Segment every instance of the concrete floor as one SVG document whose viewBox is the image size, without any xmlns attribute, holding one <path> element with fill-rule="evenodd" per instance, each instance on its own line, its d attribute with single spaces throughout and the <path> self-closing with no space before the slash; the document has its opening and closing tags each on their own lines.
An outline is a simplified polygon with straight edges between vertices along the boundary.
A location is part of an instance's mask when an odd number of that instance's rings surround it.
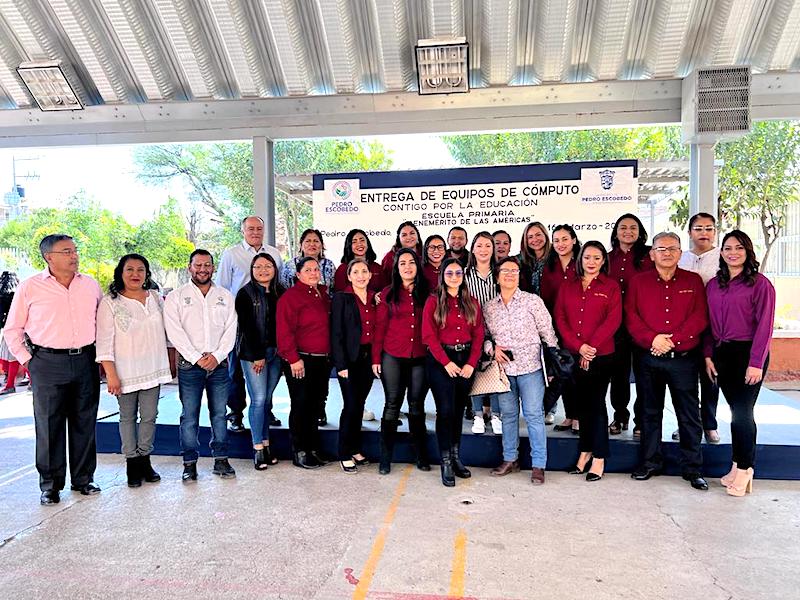
<svg viewBox="0 0 800 600">
<path fill-rule="evenodd" d="M 185 486 L 180 481 L 180 461 L 162 456 L 154 461 L 164 481 L 133 490 L 126 488 L 122 457 L 101 454 L 96 479 L 104 492 L 90 499 L 66 491 L 57 507 L 40 507 L 33 461 L 33 431 L 28 402 L 19 397 L 0 400 L 0 451 L 5 458 L 0 474 L 0 582 L 1 598 L 202 598 L 434 600 L 448 598 L 517 599 L 540 598 L 613 598 L 796 599 L 800 588 L 800 482 L 757 481 L 754 494 L 742 499 L 729 497 L 715 481 L 708 492 L 696 492 L 680 479 L 664 477 L 637 483 L 625 475 L 607 475 L 600 483 L 588 484 L 580 477 L 550 471 L 546 486 L 533 488 L 525 472 L 496 480 L 480 469 L 454 489 L 443 488 L 435 471 L 427 474 L 401 464 L 387 477 L 378 476 L 374 465 L 355 476 L 344 474 L 334 465 L 310 473 L 285 463 L 258 473 L 245 461 L 233 461 L 239 475 L 235 481 L 222 481 L 210 475 L 211 460 L 201 458 L 199 482 Z"/>
</svg>

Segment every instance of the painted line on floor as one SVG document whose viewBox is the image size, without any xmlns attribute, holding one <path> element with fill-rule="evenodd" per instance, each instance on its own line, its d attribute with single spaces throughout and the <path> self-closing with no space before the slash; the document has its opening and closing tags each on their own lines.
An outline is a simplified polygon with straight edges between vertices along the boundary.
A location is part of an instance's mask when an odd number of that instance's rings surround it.
<svg viewBox="0 0 800 600">
<path fill-rule="evenodd" d="M 466 550 L 467 538 L 466 531 L 460 527 L 456 534 L 454 542 L 454 554 L 451 569 L 451 578 L 448 596 L 454 598 L 463 598 L 465 589 L 466 563 Z"/>
<path fill-rule="evenodd" d="M 367 596 L 371 582 L 383 552 L 388 534 L 396 514 L 399 504 L 405 492 L 409 478 L 413 470 L 413 465 L 408 465 L 403 471 L 402 476 L 397 486 L 380 528 L 373 543 L 371 551 L 362 571 L 358 584 L 352 596 L 353 600 L 365 600 Z"/>
<path fill-rule="evenodd" d="M 34 474 L 38 471 L 34 468 L 30 470 L 22 473 L 12 478 L 7 480 L 0 483 L 0 487 L 10 484 L 29 475 Z"/>
<path fill-rule="evenodd" d="M 10 477 L 24 470 L 27 470 L 35 467 L 35 464 L 31 463 L 31 464 L 26 465 L 17 469 L 10 471 L 6 473 L 0 474 L 0 480 Z"/>
</svg>

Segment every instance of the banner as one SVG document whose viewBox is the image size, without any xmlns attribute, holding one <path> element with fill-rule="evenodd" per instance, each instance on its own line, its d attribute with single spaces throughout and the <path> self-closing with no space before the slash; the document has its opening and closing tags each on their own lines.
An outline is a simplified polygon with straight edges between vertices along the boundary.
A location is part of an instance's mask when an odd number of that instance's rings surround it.
<svg viewBox="0 0 800 600">
<path fill-rule="evenodd" d="M 365 229 L 380 260 L 394 243 L 398 225 L 404 221 L 413 221 L 419 229 L 423 240 L 434 232 L 447 239 L 449 228 L 459 225 L 468 231 L 469 240 L 479 231 L 505 230 L 512 236 L 512 255 L 519 252 L 520 238 L 525 227 L 530 221 L 540 221 L 550 230 L 563 223 L 572 224 L 581 242 L 596 239 L 608 246 L 613 223 L 624 212 L 636 213 L 638 197 L 638 166 L 636 160 L 590 162 L 413 171 L 314 175 L 313 180 L 313 225 L 323 233 L 327 256 L 338 264 L 347 232 L 353 228 Z"/>
</svg>

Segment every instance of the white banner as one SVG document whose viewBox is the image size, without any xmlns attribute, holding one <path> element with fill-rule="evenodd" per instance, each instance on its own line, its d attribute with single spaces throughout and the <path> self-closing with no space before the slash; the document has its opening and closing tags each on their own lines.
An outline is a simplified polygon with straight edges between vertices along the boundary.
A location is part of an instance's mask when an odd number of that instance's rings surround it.
<svg viewBox="0 0 800 600">
<path fill-rule="evenodd" d="M 597 238 L 607 246 L 614 221 L 623 213 L 637 211 L 638 183 L 630 160 L 623 163 L 577 163 L 573 165 L 557 165 L 555 171 L 562 174 L 570 167 L 575 179 L 541 180 L 541 171 L 554 165 L 535 165 L 513 168 L 535 174 L 532 180 L 478 183 L 424 185 L 425 181 L 447 179 L 448 170 L 420 172 L 420 185 L 395 187 L 391 184 L 398 174 L 388 173 L 350 174 L 340 177 L 333 175 L 316 176 L 313 195 L 314 226 L 324 234 L 327 256 L 337 263 L 341 257 L 344 238 L 351 228 L 360 228 L 368 233 L 379 260 L 394 243 L 397 226 L 404 221 L 412 221 L 418 226 L 423 240 L 429 235 L 437 233 L 446 239 L 449 228 L 458 225 L 466 228 L 470 241 L 477 232 L 504 229 L 512 236 L 512 254 L 517 254 L 523 229 L 530 221 L 541 221 L 549 229 L 564 223 L 572 224 L 582 242 Z M 490 178 L 493 169 L 452 169 L 452 180 L 476 179 L 470 171 L 481 171 L 480 178 Z M 413 173 L 406 172 L 402 174 L 404 184 Z M 497 171 L 507 174 L 509 167 L 499 167 Z"/>
</svg>

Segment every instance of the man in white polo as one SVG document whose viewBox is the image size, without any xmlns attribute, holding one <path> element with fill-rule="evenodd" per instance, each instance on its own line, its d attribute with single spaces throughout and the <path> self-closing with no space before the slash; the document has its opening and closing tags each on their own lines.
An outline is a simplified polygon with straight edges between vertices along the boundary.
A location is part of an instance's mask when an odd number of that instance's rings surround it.
<svg viewBox="0 0 800 600">
<path fill-rule="evenodd" d="M 277 248 L 263 243 L 264 233 L 264 221 L 260 216 L 252 215 L 241 220 L 241 231 L 244 239 L 239 243 L 226 249 L 222 255 L 217 273 L 216 283 L 230 292 L 235 298 L 239 290 L 250 281 L 250 267 L 253 259 L 259 252 L 266 252 L 274 258 L 280 273 L 283 261 Z M 246 390 L 240 362 L 234 348 L 230 354 L 228 362 L 228 373 L 231 381 L 227 403 L 230 411 L 227 416 L 229 432 L 238 433 L 244 432 L 243 415 L 246 405 Z M 270 426 L 281 426 L 280 422 L 270 413 Z"/>
</svg>

